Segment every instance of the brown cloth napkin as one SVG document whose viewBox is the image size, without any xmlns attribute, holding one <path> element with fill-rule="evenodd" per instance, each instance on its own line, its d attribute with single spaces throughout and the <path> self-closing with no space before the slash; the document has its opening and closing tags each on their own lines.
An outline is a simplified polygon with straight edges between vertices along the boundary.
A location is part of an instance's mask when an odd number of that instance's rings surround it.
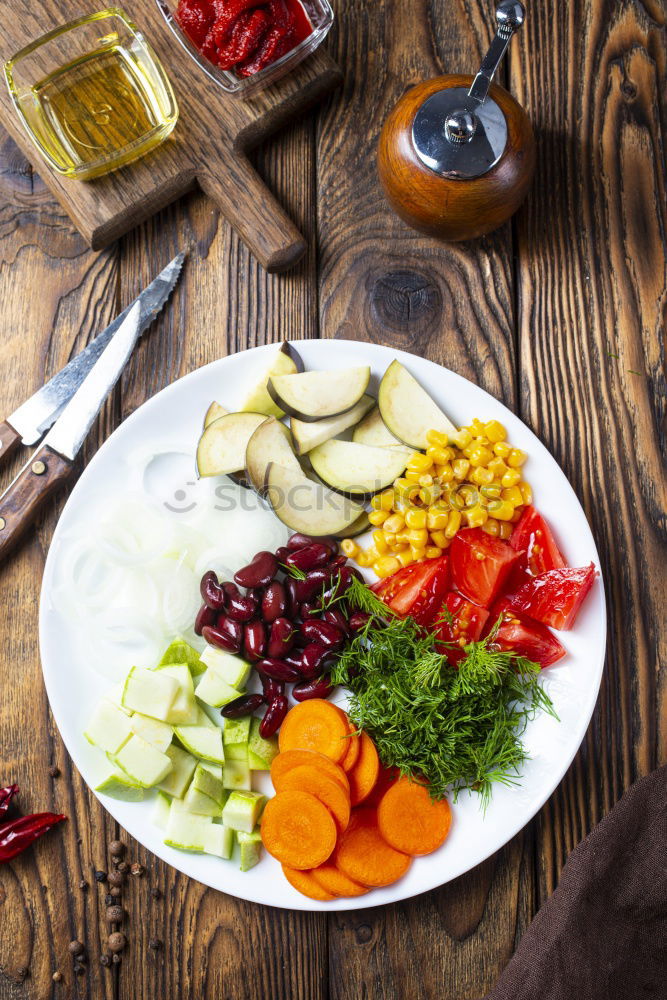
<svg viewBox="0 0 667 1000">
<path fill-rule="evenodd" d="M 601 823 L 573 851 L 564 867 L 558 887 L 551 898 L 543 905 L 521 941 L 518 950 L 486 1000 L 642 1000 L 647 997 L 667 1000 L 667 765 L 634 784 Z"/>
</svg>

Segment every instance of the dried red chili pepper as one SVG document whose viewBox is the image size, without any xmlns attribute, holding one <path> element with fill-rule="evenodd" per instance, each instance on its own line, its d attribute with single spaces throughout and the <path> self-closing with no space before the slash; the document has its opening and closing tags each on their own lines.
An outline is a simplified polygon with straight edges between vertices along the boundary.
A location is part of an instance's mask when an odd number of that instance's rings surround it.
<svg viewBox="0 0 667 1000">
<path fill-rule="evenodd" d="M 19 785 L 14 784 L 0 789 L 0 815 L 3 815 L 8 809 L 13 798 L 19 791 Z"/>
<path fill-rule="evenodd" d="M 58 823 L 66 819 L 66 815 L 46 812 L 23 816 L 0 825 L 0 863 L 9 861 L 20 854 L 31 844 Z"/>
</svg>

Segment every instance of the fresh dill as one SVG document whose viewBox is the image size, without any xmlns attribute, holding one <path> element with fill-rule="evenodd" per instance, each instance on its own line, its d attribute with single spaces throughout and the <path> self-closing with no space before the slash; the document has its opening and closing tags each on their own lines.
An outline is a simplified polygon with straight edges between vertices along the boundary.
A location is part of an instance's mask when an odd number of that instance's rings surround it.
<svg viewBox="0 0 667 1000">
<path fill-rule="evenodd" d="M 485 809 L 494 783 L 515 784 L 527 755 L 521 739 L 528 721 L 541 709 L 556 717 L 552 702 L 539 683 L 540 666 L 512 653 L 492 649 L 493 632 L 481 642 L 472 642 L 464 648 L 465 655 L 454 668 L 448 661 L 435 634 L 422 629 L 410 618 L 401 619 L 389 613 L 385 604 L 356 579 L 344 596 L 349 610 L 360 609 L 370 616 L 364 628 L 343 650 L 331 676 L 333 681 L 350 689 L 349 713 L 355 724 L 372 735 L 384 765 L 397 767 L 404 774 L 426 778 L 433 798 L 441 798 L 451 790 L 454 797 L 465 788 L 478 791 Z"/>
<path fill-rule="evenodd" d="M 280 565 L 286 574 L 297 580 L 304 580 L 307 576 L 306 572 L 295 566 L 289 565 L 284 563 L 280 563 Z"/>
</svg>

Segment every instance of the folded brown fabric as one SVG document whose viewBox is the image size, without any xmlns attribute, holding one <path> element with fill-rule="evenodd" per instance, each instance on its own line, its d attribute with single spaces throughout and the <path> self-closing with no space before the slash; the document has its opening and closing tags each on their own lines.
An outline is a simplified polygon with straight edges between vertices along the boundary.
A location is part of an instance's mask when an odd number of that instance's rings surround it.
<svg viewBox="0 0 667 1000">
<path fill-rule="evenodd" d="M 634 784 L 607 816 L 570 855 L 553 896 L 543 905 L 520 943 L 519 948 L 486 1000 L 643 1000 L 647 998 L 667 999 L 667 765 Z"/>
</svg>

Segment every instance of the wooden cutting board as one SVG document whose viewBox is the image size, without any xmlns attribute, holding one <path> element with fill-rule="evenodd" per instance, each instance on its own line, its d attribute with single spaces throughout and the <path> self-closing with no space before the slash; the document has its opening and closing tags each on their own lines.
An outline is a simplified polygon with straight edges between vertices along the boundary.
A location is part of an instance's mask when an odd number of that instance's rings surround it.
<svg viewBox="0 0 667 1000">
<path fill-rule="evenodd" d="M 25 132 L 4 84 L 0 84 L 0 122 L 5 126 L 92 248 L 101 249 L 198 184 L 215 202 L 253 254 L 268 271 L 277 272 L 289 269 L 305 252 L 306 241 L 248 161 L 247 152 L 279 127 L 298 116 L 338 85 L 342 78 L 338 66 L 320 49 L 278 83 L 247 101 L 226 93 L 207 77 L 174 38 L 154 0 L 128 0 L 124 9 L 159 55 L 174 88 L 180 113 L 174 133 L 162 146 L 138 161 L 104 177 L 89 181 L 77 181 L 58 174 L 45 163 Z M 69 0 L 5 0 L 0 55 L 2 63 L 34 39 L 68 21 L 103 8 L 101 0 L 82 0 L 74 6 Z"/>
</svg>

